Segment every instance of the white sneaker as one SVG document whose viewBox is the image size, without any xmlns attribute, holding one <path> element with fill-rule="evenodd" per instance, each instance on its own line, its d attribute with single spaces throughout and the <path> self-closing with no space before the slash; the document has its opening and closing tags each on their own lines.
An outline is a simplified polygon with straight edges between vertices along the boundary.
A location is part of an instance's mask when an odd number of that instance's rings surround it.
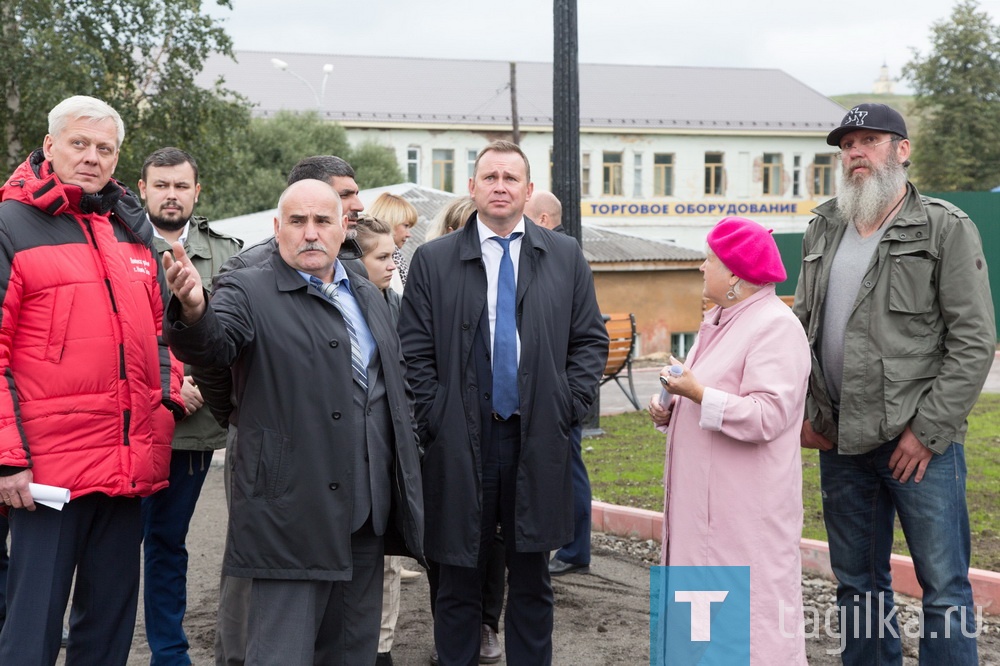
<svg viewBox="0 0 1000 666">
<path fill-rule="evenodd" d="M 422 572 L 409 570 L 405 568 L 402 568 L 399 575 L 401 582 L 411 582 L 422 576 Z"/>
</svg>

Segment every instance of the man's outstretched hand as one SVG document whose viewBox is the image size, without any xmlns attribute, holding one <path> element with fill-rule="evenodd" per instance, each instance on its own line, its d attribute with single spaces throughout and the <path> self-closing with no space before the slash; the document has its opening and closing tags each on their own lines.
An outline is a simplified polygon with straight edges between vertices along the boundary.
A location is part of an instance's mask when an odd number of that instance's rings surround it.
<svg viewBox="0 0 1000 666">
<path fill-rule="evenodd" d="M 200 276 L 193 266 L 183 247 L 180 242 L 174 242 L 171 246 L 173 257 L 170 252 L 163 252 L 162 261 L 168 286 L 171 291 L 181 304 L 181 322 L 189 325 L 195 323 L 203 316 L 206 306 L 205 295 Z"/>
</svg>

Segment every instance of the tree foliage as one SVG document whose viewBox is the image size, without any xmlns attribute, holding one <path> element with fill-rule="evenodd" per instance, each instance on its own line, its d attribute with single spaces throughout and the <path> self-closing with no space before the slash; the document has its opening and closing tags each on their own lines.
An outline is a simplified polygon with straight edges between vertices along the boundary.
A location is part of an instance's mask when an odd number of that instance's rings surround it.
<svg viewBox="0 0 1000 666">
<path fill-rule="evenodd" d="M 58 102 L 72 95 L 90 95 L 105 100 L 121 114 L 127 130 L 115 177 L 135 189 L 145 157 L 157 148 L 172 145 L 187 150 L 197 159 L 203 190 L 199 212 L 214 217 L 227 217 L 275 207 L 289 169 L 304 156 L 333 153 L 348 160 L 358 171 L 361 186 L 370 187 L 404 180 L 391 152 L 376 146 L 362 146 L 353 157 L 343 127 L 321 121 L 315 113 L 300 115 L 283 113 L 272 119 L 251 119 L 250 104 L 218 82 L 209 90 L 193 83 L 210 53 L 232 54 L 232 42 L 218 21 L 203 13 L 201 0 L 0 0 L 0 121 L 7 147 L 0 151 L 0 177 L 10 173 L 34 149 L 40 146 L 47 131 L 47 114 Z M 232 0 L 203 0 L 230 8 Z"/>
<path fill-rule="evenodd" d="M 404 178 L 391 149 L 372 143 L 363 143 L 355 151 L 351 148 L 345 130 L 339 125 L 325 122 L 313 111 L 299 114 L 283 110 L 271 118 L 255 118 L 251 124 L 246 145 L 234 162 L 239 165 L 236 179 L 215 186 L 203 178 L 200 212 L 212 219 L 216 219 L 274 208 L 292 167 L 303 157 L 322 154 L 337 155 L 350 163 L 357 173 L 357 182 L 362 189 L 403 182 Z"/>
<path fill-rule="evenodd" d="M 0 87 L 5 103 L 0 105 L 0 126 L 4 127 L 7 144 L 2 167 L 7 174 L 32 150 L 40 146 L 47 129 L 47 112 L 62 99 L 77 94 L 93 95 L 109 103 L 121 114 L 127 130 L 115 176 L 134 188 L 138 178 L 145 155 L 164 145 L 179 145 L 197 156 L 203 176 L 209 180 L 224 179 L 231 162 L 231 146 L 243 145 L 250 122 L 249 105 L 217 84 L 211 91 L 196 87 L 193 81 L 207 55 L 214 52 L 231 54 L 231 41 L 216 20 L 201 12 L 202 0 L 1 0 L 0 5 L 0 63 Z M 229 0 L 215 0 L 220 5 L 229 6 Z"/>
<path fill-rule="evenodd" d="M 323 123 L 314 111 L 300 115 L 289 112 L 280 112 L 272 118 L 256 118 L 251 122 L 245 143 L 233 160 L 233 166 L 238 178 L 215 184 L 202 177 L 201 213 L 212 219 L 216 219 L 274 208 L 278 197 L 284 188 L 290 168 L 303 157 L 319 154 L 346 156 L 349 146 L 344 129 L 338 125 Z"/>
<path fill-rule="evenodd" d="M 406 179 L 402 172 L 392 149 L 388 147 L 368 141 L 362 143 L 351 151 L 349 161 L 357 173 L 357 181 L 360 188 L 364 189 L 405 182 Z"/>
<path fill-rule="evenodd" d="M 903 76 L 911 81 L 915 90 L 914 109 L 921 119 L 918 136 L 913 137 L 913 178 L 922 189 L 934 191 L 963 191 L 988 190 L 1000 184 L 1000 90 L 1000 30 L 975 0 L 961 0 L 955 7 L 949 20 L 936 22 L 931 29 L 931 50 L 925 57 L 915 50 L 912 59 L 903 69 Z"/>
</svg>

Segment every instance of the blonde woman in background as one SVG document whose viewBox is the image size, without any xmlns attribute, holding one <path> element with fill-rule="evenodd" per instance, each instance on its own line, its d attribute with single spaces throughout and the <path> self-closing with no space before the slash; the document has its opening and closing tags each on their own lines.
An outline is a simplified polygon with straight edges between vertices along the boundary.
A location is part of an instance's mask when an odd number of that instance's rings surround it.
<svg viewBox="0 0 1000 666">
<path fill-rule="evenodd" d="M 407 265 L 401 253 L 400 249 L 409 238 L 411 234 L 410 230 L 417 224 L 418 214 L 413 205 L 401 197 L 388 193 L 382 193 L 367 210 L 368 214 L 391 226 L 392 236 L 395 246 L 393 257 L 397 270 L 390 287 L 398 293 L 402 293 L 407 277 Z"/>
<path fill-rule="evenodd" d="M 426 241 L 442 236 L 462 228 L 475 210 L 475 204 L 469 195 L 456 198 L 451 202 L 436 215 L 426 236 Z"/>
</svg>

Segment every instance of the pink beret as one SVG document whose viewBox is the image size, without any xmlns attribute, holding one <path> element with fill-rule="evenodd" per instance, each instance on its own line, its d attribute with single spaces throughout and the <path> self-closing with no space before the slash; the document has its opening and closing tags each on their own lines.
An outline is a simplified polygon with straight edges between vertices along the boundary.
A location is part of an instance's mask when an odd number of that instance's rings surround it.
<svg viewBox="0 0 1000 666">
<path fill-rule="evenodd" d="M 787 277 L 778 248 L 772 236 L 772 231 L 751 220 L 738 217 L 728 217 L 721 220 L 708 234 L 707 243 L 711 250 L 730 271 L 738 277 L 754 284 L 775 283 L 783 282 Z"/>
</svg>

